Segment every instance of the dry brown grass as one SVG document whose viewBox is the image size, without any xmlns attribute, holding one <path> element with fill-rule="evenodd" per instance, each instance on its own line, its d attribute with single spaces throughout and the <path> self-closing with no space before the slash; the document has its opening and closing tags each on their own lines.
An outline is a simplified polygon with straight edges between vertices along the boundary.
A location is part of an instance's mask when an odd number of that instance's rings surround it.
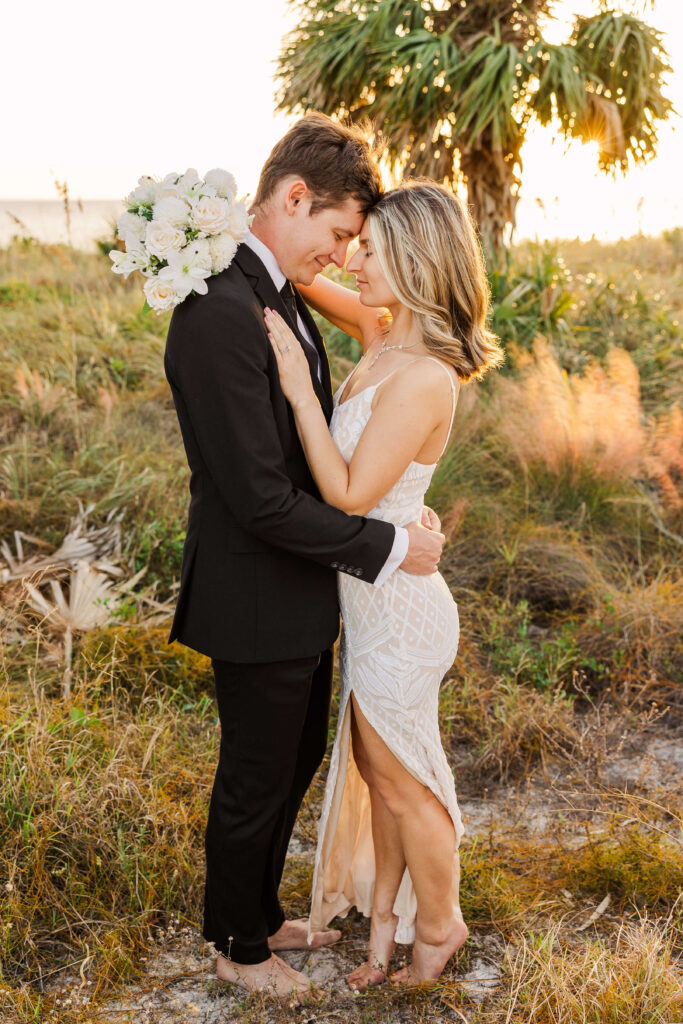
<svg viewBox="0 0 683 1024">
<path fill-rule="evenodd" d="M 638 372 L 627 352 L 615 348 L 608 353 L 605 368 L 594 362 L 582 376 L 570 376 L 563 372 L 544 339 L 538 339 L 534 348 L 534 357 L 521 365 L 520 379 L 501 379 L 498 386 L 501 417 L 505 418 L 509 443 L 521 466 L 526 470 L 533 464 L 543 464 L 554 475 L 568 467 L 576 479 L 581 467 L 588 464 L 595 474 L 606 480 L 630 479 L 641 470 L 646 446 L 646 434 L 641 421 Z"/>
<path fill-rule="evenodd" d="M 506 1024 L 643 1024 L 675 1024 L 683 1011 L 683 984 L 673 956 L 671 941 L 644 920 L 640 925 L 625 924 L 620 927 L 613 947 L 599 939 L 569 944 L 564 940 L 559 925 L 542 935 L 522 939 L 516 951 L 509 951 L 506 959 L 510 988 L 510 1004 L 504 1019 Z"/>
<path fill-rule="evenodd" d="M 452 746 L 469 751 L 465 769 L 484 780 L 505 780 L 529 770 L 531 766 L 552 756 L 568 757 L 576 747 L 577 732 L 572 710 L 572 701 L 558 689 L 541 691 L 486 672 L 481 666 L 476 648 L 466 641 L 462 645 L 453 675 L 444 683 L 441 692 L 441 713 L 442 731 Z"/>
<path fill-rule="evenodd" d="M 577 641 L 588 656 L 612 666 L 608 682 L 613 697 L 622 705 L 636 700 L 657 702 L 674 716 L 679 716 L 682 710 L 680 682 L 683 677 L 683 582 L 677 574 L 667 573 L 642 586 L 633 586 L 624 590 L 611 588 L 600 612 L 581 623 L 577 633 Z"/>
<path fill-rule="evenodd" d="M 153 937 L 153 929 L 173 913 L 196 919 L 201 877 L 201 839 L 214 765 L 216 731 L 213 712 L 198 705 L 188 717 L 151 696 L 127 712 L 115 700 L 89 698 L 87 678 L 76 679 L 71 702 L 48 699 L 36 686 L 28 698 L 11 697 L 5 687 L 0 693 L 0 839 L 4 921 L 0 949 L 5 978 L 37 979 L 65 964 L 89 962 L 98 981 L 110 984 L 130 970 L 134 959 Z"/>
</svg>

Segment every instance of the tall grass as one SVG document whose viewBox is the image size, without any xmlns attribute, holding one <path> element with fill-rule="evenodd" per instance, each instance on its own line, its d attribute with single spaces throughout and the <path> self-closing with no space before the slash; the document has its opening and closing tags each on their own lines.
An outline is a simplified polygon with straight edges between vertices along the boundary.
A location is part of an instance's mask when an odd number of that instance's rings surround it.
<svg viewBox="0 0 683 1024">
<path fill-rule="evenodd" d="M 462 628 L 460 652 L 440 694 L 440 724 L 460 792 L 479 805 L 496 793 L 501 819 L 488 835 L 467 834 L 463 847 L 463 906 L 475 932 L 508 948 L 503 984 L 489 1005 L 474 1007 L 458 980 L 473 955 L 466 947 L 436 989 L 409 995 L 382 990 L 354 1008 L 331 996 L 318 1019 L 427 1020 L 449 1010 L 492 1024 L 666 1021 L 679 995 L 671 949 L 680 868 L 678 821 L 669 791 L 659 795 L 651 817 L 635 807 L 616 813 L 627 797 L 596 785 L 609 761 L 654 733 L 666 739 L 679 709 L 683 669 L 683 593 L 679 559 L 683 529 L 683 422 L 678 381 L 682 271 L 671 259 L 679 239 L 597 248 L 592 245 L 518 251 L 494 281 L 497 326 L 509 344 L 507 371 L 461 394 L 452 440 L 427 498 L 442 516 L 449 541 L 441 567 L 458 602 Z M 111 275 L 106 258 L 57 246 L 15 244 L 0 254 L 0 539 L 44 556 L 58 547 L 81 501 L 97 526 L 116 508 L 123 517 L 118 563 L 126 579 L 143 569 L 157 604 L 131 599 L 114 621 L 74 639 L 71 697 L 60 697 L 63 647 L 28 606 L 20 580 L 0 584 L 0 1010 L 13 1019 L 95 1020 L 98 997 L 141 972 L 165 925 L 198 925 L 203 874 L 202 836 L 218 738 L 209 662 L 178 645 L 167 646 L 164 606 L 177 587 L 186 516 L 187 470 L 161 360 L 167 317 L 142 316 L 138 288 Z M 510 824 L 506 802 L 540 777 L 558 779 L 589 819 L 583 828 L 571 806 L 539 835 Z M 306 851 L 291 861 L 282 891 L 290 914 L 306 913 L 311 864 Z M 49 982 L 75 971 L 97 998 L 80 1009 L 53 1002 Z M 324 770 L 314 785 L 297 828 L 304 850 L 314 841 Z M 346 337 L 326 329 L 335 375 L 342 377 L 359 353 Z M 612 903 L 590 932 L 580 928 L 592 906 L 609 892 Z M 256 999 L 233 1011 L 254 1022 L 270 1012 Z M 349 918 L 344 936 L 361 948 L 364 925 Z M 556 812 L 552 787 L 547 794 L 549 820 Z M 0 581 L 10 576 L 0 554 Z M 651 916 L 641 929 L 636 910 Z"/>
<path fill-rule="evenodd" d="M 614 948 L 599 940 L 589 940 L 572 947 L 563 941 L 559 930 L 523 939 L 517 952 L 508 956 L 511 996 L 504 1024 L 617 1024 L 669 1024 L 679 1019 L 683 1003 L 683 985 L 675 963 L 671 942 L 644 921 L 640 926 L 624 925 L 619 930 Z"/>
<path fill-rule="evenodd" d="M 3 919 L 0 953 L 4 978 L 38 979 L 51 970 L 88 959 L 94 977 L 114 981 L 132 969 L 133 959 L 172 913 L 196 923 L 200 896 L 201 840 L 215 756 L 215 716 L 209 702 L 193 704 L 193 715 L 185 715 L 151 691 L 132 711 L 119 706 L 116 676 L 107 681 L 82 677 L 70 703 L 49 699 L 36 687 L 32 701 L 11 699 L 6 689 L 0 694 L 0 844 L 2 855 Z"/>
</svg>

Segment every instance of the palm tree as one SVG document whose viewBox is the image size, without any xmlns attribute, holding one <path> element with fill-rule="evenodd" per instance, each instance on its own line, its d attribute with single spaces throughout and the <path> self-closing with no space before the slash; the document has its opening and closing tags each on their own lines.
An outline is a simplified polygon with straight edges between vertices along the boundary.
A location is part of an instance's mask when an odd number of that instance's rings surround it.
<svg viewBox="0 0 683 1024">
<path fill-rule="evenodd" d="M 465 181 L 470 205 L 488 247 L 499 252 L 513 229 L 521 179 L 521 149 L 529 123 L 555 121 L 565 137 L 599 142 L 599 167 L 606 172 L 624 171 L 656 154 L 658 125 L 672 110 L 672 103 L 662 94 L 663 78 L 670 69 L 660 33 L 631 13 L 601 9 L 594 17 L 577 17 L 570 40 L 564 45 L 551 45 L 542 38 L 542 21 L 552 16 L 557 0 L 288 0 L 299 16 L 299 27 L 286 38 L 278 63 L 278 110 L 296 114 L 314 109 L 356 121 L 368 118 L 384 138 L 386 166 L 392 175 L 424 175 L 453 184 Z"/>
</svg>

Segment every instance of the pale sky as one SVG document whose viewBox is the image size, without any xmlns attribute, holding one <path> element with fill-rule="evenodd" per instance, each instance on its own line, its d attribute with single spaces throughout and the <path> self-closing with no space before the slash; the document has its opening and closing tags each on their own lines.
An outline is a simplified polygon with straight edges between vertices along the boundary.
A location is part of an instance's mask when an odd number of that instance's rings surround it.
<svg viewBox="0 0 683 1024">
<path fill-rule="evenodd" d="M 94 0 L 36 0 L 32 3 L 6 5 L 3 15 L 4 52 L 0 68 L 0 86 L 7 101 L 3 110 L 3 161 L 0 170 L 0 198 L 55 198 L 54 178 L 67 182 L 73 198 L 117 198 L 126 195 L 141 174 L 161 175 L 193 165 L 201 173 L 218 165 L 235 173 L 241 194 L 254 192 L 260 166 L 292 119 L 274 114 L 274 63 L 283 35 L 294 22 L 284 0 L 206 0 L 196 5 L 167 0 L 163 4 L 121 0 L 105 5 Z M 620 237 L 640 230 L 655 233 L 683 221 L 683 124 L 677 119 L 661 130 L 660 157 L 616 184 L 595 174 L 596 163 L 590 147 L 553 141 L 550 130 L 532 130 L 524 150 L 523 200 L 518 209 L 518 236 Z M 644 16 L 664 32 L 676 73 L 671 77 L 668 93 L 683 113 L 683 3 L 679 0 L 658 0 Z M 597 5 L 589 0 L 567 0 L 559 6 L 560 14 L 595 11 Z M 552 28 L 552 41 L 561 42 L 568 32 L 563 22 Z"/>
</svg>

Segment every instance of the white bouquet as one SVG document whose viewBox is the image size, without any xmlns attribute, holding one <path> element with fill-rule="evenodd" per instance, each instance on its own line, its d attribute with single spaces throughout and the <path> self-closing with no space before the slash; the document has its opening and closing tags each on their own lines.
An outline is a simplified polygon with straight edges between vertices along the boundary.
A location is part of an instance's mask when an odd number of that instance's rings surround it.
<svg viewBox="0 0 683 1024">
<path fill-rule="evenodd" d="M 192 293 L 207 294 L 206 278 L 225 270 L 230 264 L 240 242 L 244 240 L 252 220 L 243 201 L 236 201 L 236 183 L 232 173 L 219 169 L 210 170 L 202 181 L 194 169 L 189 169 L 182 175 L 171 173 L 161 180 L 144 175 L 126 200 L 126 212 L 122 213 L 117 222 L 117 237 L 125 244 L 125 251 L 111 250 L 112 272 L 127 276 L 138 270 L 148 279 L 144 284 L 145 303 L 159 314 L 171 309 Z"/>
</svg>

